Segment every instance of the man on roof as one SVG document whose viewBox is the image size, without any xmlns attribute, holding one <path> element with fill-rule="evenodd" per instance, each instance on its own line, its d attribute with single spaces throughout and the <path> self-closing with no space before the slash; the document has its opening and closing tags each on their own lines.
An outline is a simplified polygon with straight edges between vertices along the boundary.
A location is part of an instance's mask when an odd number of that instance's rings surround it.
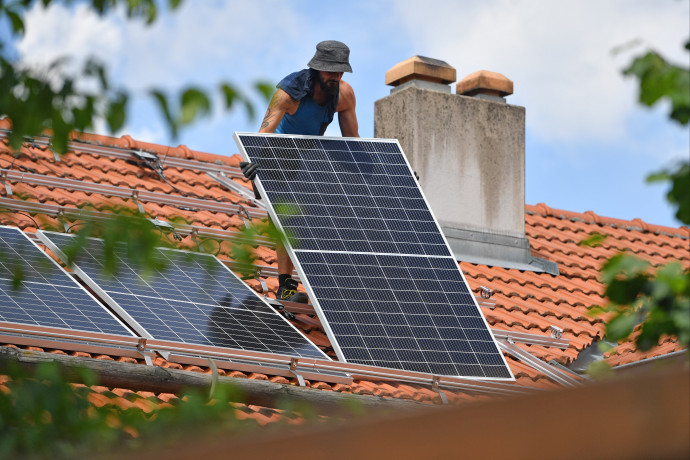
<svg viewBox="0 0 690 460">
<path fill-rule="evenodd" d="M 309 68 L 290 74 L 278 83 L 277 89 L 270 102 L 261 126 L 259 132 L 266 133 L 308 135 L 323 135 L 337 112 L 342 137 L 359 137 L 357 117 L 355 111 L 356 100 L 352 87 L 342 79 L 343 72 L 353 72 L 349 62 L 350 49 L 339 41 L 330 40 L 317 43 L 315 56 L 307 64 Z M 297 282 L 291 278 L 294 266 L 285 248 L 280 244 L 276 247 L 279 276 L 278 300 L 306 302 L 306 297 L 297 293 Z M 245 176 L 251 180 L 255 178 L 258 166 L 255 162 L 242 162 L 240 165 Z"/>
</svg>

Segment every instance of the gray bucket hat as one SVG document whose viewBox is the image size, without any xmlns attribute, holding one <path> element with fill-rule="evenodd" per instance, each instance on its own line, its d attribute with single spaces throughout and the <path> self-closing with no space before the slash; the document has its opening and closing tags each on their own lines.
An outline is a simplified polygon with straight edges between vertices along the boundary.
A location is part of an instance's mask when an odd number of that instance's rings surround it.
<svg viewBox="0 0 690 460">
<path fill-rule="evenodd" d="M 338 41 L 329 40 L 320 42 L 316 46 L 316 52 L 314 56 L 308 63 L 308 67 L 315 70 L 331 72 L 353 72 L 349 62 L 349 58 L 350 50 L 345 44 Z"/>
</svg>

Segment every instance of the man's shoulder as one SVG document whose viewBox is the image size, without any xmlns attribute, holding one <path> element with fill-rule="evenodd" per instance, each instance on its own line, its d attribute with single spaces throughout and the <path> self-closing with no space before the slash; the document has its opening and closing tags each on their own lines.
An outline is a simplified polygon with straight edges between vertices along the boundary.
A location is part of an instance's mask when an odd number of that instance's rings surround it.
<svg viewBox="0 0 690 460">
<path fill-rule="evenodd" d="M 354 91 L 351 85 L 344 81 L 340 79 L 339 96 L 338 107 L 337 112 L 348 110 L 355 107 L 355 96 Z"/>
<path fill-rule="evenodd" d="M 350 93 L 354 96 L 354 90 L 350 84 L 345 81 L 341 79 L 340 82 L 340 90 L 341 94 L 344 92 Z"/>
<path fill-rule="evenodd" d="M 284 91 L 294 100 L 298 101 L 310 93 L 311 89 L 311 75 L 308 68 L 289 74 L 278 83 L 277 88 L 278 88 Z"/>
</svg>

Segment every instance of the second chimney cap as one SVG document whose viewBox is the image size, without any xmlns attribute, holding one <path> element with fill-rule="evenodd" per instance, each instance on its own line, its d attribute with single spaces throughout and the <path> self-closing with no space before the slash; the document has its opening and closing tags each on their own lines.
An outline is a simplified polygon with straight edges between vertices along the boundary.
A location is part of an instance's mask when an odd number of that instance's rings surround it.
<svg viewBox="0 0 690 460">
<path fill-rule="evenodd" d="M 456 84 L 456 93 L 461 95 L 472 96 L 479 94 L 485 94 L 496 95 L 503 97 L 513 94 L 513 82 L 503 75 L 499 73 L 482 70 L 469 75 Z"/>
<path fill-rule="evenodd" d="M 423 80 L 447 85 L 456 81 L 456 69 L 443 61 L 431 58 L 416 55 L 393 66 L 385 75 L 385 85 L 397 86 L 408 81 L 415 80 Z"/>
</svg>

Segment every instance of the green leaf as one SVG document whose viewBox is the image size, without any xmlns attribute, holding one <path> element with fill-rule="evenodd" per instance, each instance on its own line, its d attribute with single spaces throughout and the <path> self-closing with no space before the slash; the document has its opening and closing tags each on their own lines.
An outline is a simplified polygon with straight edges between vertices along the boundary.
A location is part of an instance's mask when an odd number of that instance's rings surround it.
<svg viewBox="0 0 690 460">
<path fill-rule="evenodd" d="M 5 12 L 9 18 L 12 25 L 12 30 L 15 35 L 24 35 L 25 31 L 25 27 L 24 22 L 21 16 L 17 13 L 11 10 L 5 10 Z"/>
<path fill-rule="evenodd" d="M 613 349 L 614 347 L 615 346 L 605 341 L 602 341 L 597 343 L 597 349 L 601 354 L 606 353 Z"/>
<path fill-rule="evenodd" d="M 670 187 L 667 193 L 667 199 L 676 209 L 675 217 L 681 222 L 686 225 L 690 225 L 690 161 L 682 161 L 671 169 L 666 169 L 650 174 L 647 178 L 647 183 L 660 182 L 670 182 Z"/>
<path fill-rule="evenodd" d="M 667 99 L 671 104 L 670 118 L 684 125 L 690 123 L 690 70 L 669 63 L 656 52 L 650 51 L 644 55 L 637 57 L 623 73 L 628 76 L 637 76 L 640 85 L 639 100 L 643 105 L 652 106 L 662 99 Z"/>
<path fill-rule="evenodd" d="M 671 262 L 657 269 L 656 275 L 657 277 L 657 284 L 662 284 L 668 287 L 668 295 L 681 295 L 687 292 L 690 282 L 690 273 L 683 269 L 681 262 Z"/>
<path fill-rule="evenodd" d="M 190 88 L 183 92 L 180 103 L 181 111 L 181 117 L 180 121 L 182 125 L 188 124 L 195 120 L 199 116 L 204 116 L 209 114 L 211 109 L 211 104 L 207 95 L 201 90 L 194 88 Z"/>
<path fill-rule="evenodd" d="M 275 85 L 272 83 L 264 81 L 260 81 L 255 83 L 255 88 L 264 98 L 266 102 L 270 102 L 270 101 L 275 90 Z"/>
<path fill-rule="evenodd" d="M 105 68 L 103 65 L 94 58 L 89 58 L 85 65 L 84 71 L 84 75 L 93 77 L 95 75 L 98 79 L 102 90 L 107 91 L 109 88 L 109 84 Z"/>
<path fill-rule="evenodd" d="M 598 232 L 591 232 L 589 236 L 578 243 L 579 246 L 586 247 L 597 247 L 601 245 L 609 236 Z"/>
<path fill-rule="evenodd" d="M 234 87 L 224 82 L 221 86 L 221 91 L 223 94 L 225 101 L 225 106 L 227 110 L 231 109 L 235 101 L 238 97 L 239 93 Z"/>
<path fill-rule="evenodd" d="M 614 375 L 610 365 L 605 361 L 594 361 L 589 365 L 586 371 L 587 374 L 596 379 L 601 379 L 613 376 Z"/>
<path fill-rule="evenodd" d="M 110 132 L 114 134 L 120 130 L 124 124 L 126 117 L 126 108 L 128 100 L 127 94 L 121 91 L 110 104 L 108 109 L 107 120 Z"/>
<path fill-rule="evenodd" d="M 169 107 L 167 99 L 164 93 L 159 90 L 150 90 L 150 94 L 154 99 L 156 101 L 160 111 L 161 111 L 170 131 L 171 138 L 176 141 L 178 134 L 178 127 L 177 123 L 172 116 Z"/>
<path fill-rule="evenodd" d="M 51 147 L 55 152 L 61 155 L 67 153 L 69 137 L 71 130 L 71 126 L 64 119 L 60 110 L 53 110 L 53 114 L 51 122 L 53 133 Z"/>
<path fill-rule="evenodd" d="M 87 96 L 83 105 L 84 106 L 80 108 L 78 107 L 73 110 L 73 118 L 74 128 L 79 131 L 83 131 L 92 126 L 92 122 L 95 114 L 95 99 L 91 96 Z"/>
<path fill-rule="evenodd" d="M 223 83 L 221 86 L 221 90 L 225 99 L 226 105 L 226 110 L 230 110 L 237 101 L 243 104 L 247 113 L 248 118 L 253 121 L 255 119 L 256 115 L 254 106 L 250 100 L 243 94 L 233 86 L 227 83 Z"/>
<path fill-rule="evenodd" d="M 605 290 L 605 296 L 609 298 L 614 304 L 633 306 L 637 299 L 648 290 L 648 282 L 646 277 L 639 275 L 631 278 L 619 279 L 614 279 L 610 281 Z"/>
<path fill-rule="evenodd" d="M 607 284 L 619 277 L 633 277 L 639 274 L 645 273 L 651 264 L 647 261 L 625 253 L 620 253 L 607 260 L 602 267 L 602 279 L 603 283 Z"/>
<path fill-rule="evenodd" d="M 606 334 L 607 338 L 613 341 L 619 341 L 629 336 L 633 329 L 639 322 L 640 319 L 638 315 L 633 313 L 634 314 L 623 314 L 616 316 L 610 320 L 608 324 L 607 323 Z"/>
</svg>

